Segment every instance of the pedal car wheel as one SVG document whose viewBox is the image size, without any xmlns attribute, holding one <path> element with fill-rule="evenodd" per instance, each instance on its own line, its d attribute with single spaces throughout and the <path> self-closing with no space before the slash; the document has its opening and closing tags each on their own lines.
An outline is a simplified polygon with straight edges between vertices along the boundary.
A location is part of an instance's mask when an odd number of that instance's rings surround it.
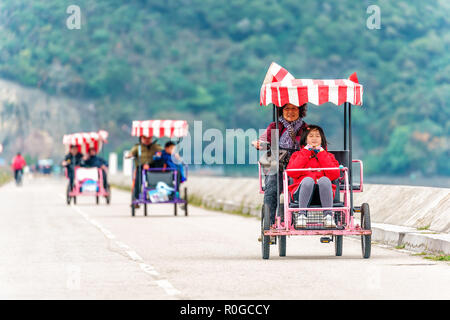
<svg viewBox="0 0 450 320">
<path fill-rule="evenodd" d="M 185 216 L 188 216 L 188 194 L 186 186 L 184 189 L 184 200 L 187 202 L 184 204 Z"/>
<path fill-rule="evenodd" d="M 362 229 L 367 230 L 371 230 L 371 226 L 370 213 L 369 205 L 367 203 L 363 203 L 361 207 L 361 225 Z M 369 258 L 371 254 L 371 235 L 362 235 L 361 238 L 362 250 L 362 254 L 365 259 Z"/>
<path fill-rule="evenodd" d="M 66 201 L 69 206 L 71 201 L 71 196 L 69 194 L 71 190 L 70 185 L 70 183 L 67 187 L 66 197 Z"/>
<path fill-rule="evenodd" d="M 342 256 L 343 246 L 343 236 L 341 235 L 336 235 L 335 237 L 334 235 L 335 251 L 335 255 L 338 256 Z"/>
<path fill-rule="evenodd" d="M 278 236 L 278 240 L 277 238 L 279 256 L 282 257 L 286 256 L 286 236 Z M 284 203 L 280 203 L 279 212 L 280 218 L 281 216 L 281 221 L 284 222 Z"/>
<path fill-rule="evenodd" d="M 133 203 L 131 205 L 131 216 L 133 216 L 134 218 L 135 214 L 135 207 Z"/>
<path fill-rule="evenodd" d="M 105 196 L 106 202 L 109 206 L 111 199 L 111 189 L 109 184 L 107 187 L 108 196 L 107 194 L 106 198 Z"/>
<path fill-rule="evenodd" d="M 147 203 L 144 203 L 144 216 L 147 216 Z"/>
<path fill-rule="evenodd" d="M 286 236 L 278 236 L 278 246 L 279 256 L 282 257 L 286 256 Z"/>
<path fill-rule="evenodd" d="M 96 203 L 98 206 L 99 202 L 99 196 L 96 196 Z"/>
<path fill-rule="evenodd" d="M 75 195 L 73 198 L 73 203 L 76 204 L 77 204 L 77 198 Z"/>
<path fill-rule="evenodd" d="M 270 228 L 270 212 L 269 208 L 265 205 L 263 205 L 261 215 L 261 234 L 262 254 L 262 258 L 265 259 L 269 259 L 270 253 L 270 236 L 265 236 L 264 234 L 264 230 L 269 230 Z"/>
<path fill-rule="evenodd" d="M 174 216 L 177 216 L 177 203 L 174 203 Z"/>
</svg>

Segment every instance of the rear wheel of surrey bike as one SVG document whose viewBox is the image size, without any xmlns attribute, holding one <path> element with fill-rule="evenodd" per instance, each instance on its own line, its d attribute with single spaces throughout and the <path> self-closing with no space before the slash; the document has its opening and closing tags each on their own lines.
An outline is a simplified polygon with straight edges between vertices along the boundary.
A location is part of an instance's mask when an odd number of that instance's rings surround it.
<svg viewBox="0 0 450 320">
<path fill-rule="evenodd" d="M 71 199 L 70 193 L 71 189 L 70 182 L 67 187 L 66 197 L 66 201 L 68 205 L 70 205 Z"/>
<path fill-rule="evenodd" d="M 261 234 L 262 254 L 262 258 L 265 259 L 269 259 L 270 253 L 270 236 L 265 236 L 263 231 L 271 229 L 270 228 L 270 211 L 268 207 L 264 204 L 262 208 L 261 217 Z"/>
<path fill-rule="evenodd" d="M 367 203 L 363 203 L 361 207 L 361 226 L 363 230 L 371 230 L 371 226 L 370 213 L 369 205 Z M 370 257 L 371 253 L 371 235 L 362 235 L 361 237 L 362 251 L 363 258 L 366 259 Z"/>
<path fill-rule="evenodd" d="M 286 237 L 285 235 L 283 236 L 278 236 L 278 248 L 279 256 L 282 257 L 286 256 Z M 280 202 L 280 206 L 279 210 L 282 221 L 284 221 L 284 204 Z"/>
<path fill-rule="evenodd" d="M 188 196 L 187 187 L 185 187 L 184 190 L 184 200 L 186 201 L 184 205 L 185 215 L 186 216 L 188 216 Z"/>
<path fill-rule="evenodd" d="M 335 255 L 338 256 L 342 256 L 343 246 L 343 235 L 336 235 L 335 237 L 334 235 L 335 251 Z"/>
<path fill-rule="evenodd" d="M 107 187 L 107 196 L 105 196 L 106 202 L 109 206 L 110 203 L 111 197 L 111 189 L 109 184 Z"/>
<path fill-rule="evenodd" d="M 286 256 L 286 236 L 278 236 L 278 246 L 279 256 L 282 257 Z"/>
</svg>

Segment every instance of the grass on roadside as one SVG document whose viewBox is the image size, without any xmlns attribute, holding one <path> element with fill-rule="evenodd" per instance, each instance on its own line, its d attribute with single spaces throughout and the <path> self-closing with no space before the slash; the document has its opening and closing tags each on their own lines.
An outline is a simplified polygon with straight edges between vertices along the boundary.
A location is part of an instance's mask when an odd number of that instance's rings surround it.
<svg viewBox="0 0 450 320">
<path fill-rule="evenodd" d="M 9 170 L 1 169 L 0 170 L 0 186 L 8 182 L 13 178 L 11 172 Z"/>
<path fill-rule="evenodd" d="M 429 260 L 438 261 L 450 261 L 450 255 L 438 254 L 440 255 L 433 255 L 425 256 L 424 258 Z"/>
<path fill-rule="evenodd" d="M 233 214 L 245 217 L 256 217 L 254 216 L 243 212 L 243 207 L 240 208 L 236 210 L 229 211 L 225 211 L 224 212 L 223 207 L 218 207 L 218 208 L 206 205 L 203 203 L 201 198 L 194 195 L 189 195 L 188 197 L 188 201 L 189 205 L 193 205 L 194 206 L 203 208 L 214 211 L 219 211 L 224 213 Z M 111 183 L 111 187 L 113 188 L 129 192 L 131 192 L 131 187 Z"/>
<path fill-rule="evenodd" d="M 436 261 L 450 261 L 450 255 L 446 255 L 442 253 L 440 254 L 433 254 L 425 252 L 421 252 L 419 253 L 413 254 L 413 256 L 421 256 L 425 259 Z"/>
</svg>

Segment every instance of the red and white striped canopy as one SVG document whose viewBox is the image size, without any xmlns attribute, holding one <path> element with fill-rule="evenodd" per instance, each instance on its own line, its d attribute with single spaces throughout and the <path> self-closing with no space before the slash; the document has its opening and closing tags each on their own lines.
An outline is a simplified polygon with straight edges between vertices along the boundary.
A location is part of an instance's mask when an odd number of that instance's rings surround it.
<svg viewBox="0 0 450 320">
<path fill-rule="evenodd" d="M 356 73 L 352 74 L 349 79 L 330 79 L 326 80 L 306 79 L 296 79 L 285 69 L 273 62 L 269 68 L 261 88 L 260 97 L 260 105 L 266 105 L 273 104 L 280 107 L 288 103 L 298 106 L 308 103 L 319 105 L 329 102 L 340 105 L 346 102 L 355 105 L 362 105 L 363 87 L 358 81 Z"/>
<path fill-rule="evenodd" d="M 107 143 L 108 131 L 101 130 L 97 132 L 84 132 L 69 134 L 63 136 L 63 143 L 66 147 L 67 151 L 71 145 L 77 145 L 80 152 L 87 153 L 91 147 L 95 148 L 98 153 L 101 149 L 103 143 Z"/>
<path fill-rule="evenodd" d="M 145 121 L 133 121 L 132 126 L 132 136 L 144 136 L 149 137 L 153 136 L 158 138 L 163 137 L 174 138 L 174 137 L 178 138 L 186 136 L 188 133 L 188 126 L 187 121 L 181 120 L 147 120 Z"/>
</svg>

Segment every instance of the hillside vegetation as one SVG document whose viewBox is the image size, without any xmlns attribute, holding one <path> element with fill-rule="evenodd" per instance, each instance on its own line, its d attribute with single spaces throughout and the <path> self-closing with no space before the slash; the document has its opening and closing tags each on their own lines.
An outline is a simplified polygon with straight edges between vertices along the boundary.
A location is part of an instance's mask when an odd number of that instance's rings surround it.
<svg viewBox="0 0 450 320">
<path fill-rule="evenodd" d="M 365 1 L 232 0 L 228 1 L 206 0 L 131 1 L 113 0 L 42 1 L 2 0 L 0 4 L 0 76 L 54 94 L 94 100 L 99 124 L 111 132 L 111 145 L 121 149 L 121 140 L 128 138 L 131 120 L 149 118 L 178 118 L 203 120 L 206 126 L 220 128 L 264 128 L 271 119 L 269 110 L 263 110 L 258 106 L 260 85 L 270 62 L 275 61 L 285 67 L 297 78 L 345 78 L 355 71 L 364 87 L 364 106 L 354 112 L 355 143 L 369 173 L 407 174 L 413 172 L 450 175 L 450 107 L 450 2 L 445 0 Z M 310 107 L 307 122 L 321 124 L 330 136 L 338 136 L 342 125 L 341 113 L 334 107 L 337 118 L 328 116 L 331 107 Z M 67 7 L 75 2 L 81 8 L 82 22 L 80 31 L 66 28 Z M 367 6 L 377 4 L 381 10 L 381 29 L 369 30 L 366 26 Z"/>
</svg>

